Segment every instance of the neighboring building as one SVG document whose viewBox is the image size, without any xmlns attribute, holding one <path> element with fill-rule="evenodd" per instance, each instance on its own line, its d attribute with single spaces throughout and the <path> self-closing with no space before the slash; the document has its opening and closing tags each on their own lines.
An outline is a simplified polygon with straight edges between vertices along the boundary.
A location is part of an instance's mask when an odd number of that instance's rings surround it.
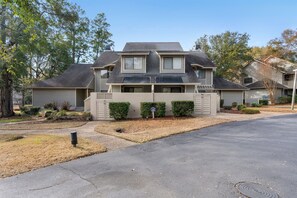
<svg viewBox="0 0 297 198">
<path fill-rule="evenodd" d="M 227 105 L 231 105 L 233 101 L 242 104 L 244 87 L 222 79 L 214 78 L 213 75 L 216 67 L 213 63 L 201 50 L 191 51 L 184 51 L 179 42 L 136 42 L 132 43 L 127 43 L 122 51 L 107 51 L 103 52 L 93 65 L 73 65 L 60 76 L 55 78 L 39 82 L 33 85 L 33 105 L 40 106 L 50 101 L 58 101 L 56 102 L 70 101 L 73 106 L 82 106 L 84 101 L 84 106 L 86 111 L 90 111 L 95 119 L 109 119 L 109 113 L 108 102 L 130 102 L 131 106 L 130 108 L 129 117 L 140 117 L 140 102 L 166 102 L 166 111 L 167 115 L 171 115 L 171 101 L 178 100 L 193 100 L 195 104 L 195 115 L 203 114 L 214 115 L 217 111 L 218 98 L 217 93 L 223 97 Z M 92 92 L 90 97 L 88 97 L 91 90 Z"/>
<path fill-rule="evenodd" d="M 73 64 L 61 75 L 53 78 L 42 81 L 36 83 L 31 86 L 32 90 L 32 102 L 34 106 L 38 106 L 42 107 L 46 104 L 51 102 L 55 102 L 60 105 L 65 102 L 69 102 L 72 107 L 76 107 L 80 108 L 84 107 L 84 100 L 89 96 L 90 92 L 94 91 L 94 77 L 93 73 L 91 69 L 92 64 Z"/>
<path fill-rule="evenodd" d="M 276 82 L 276 99 L 281 96 L 291 96 L 293 88 L 294 74 L 293 69 L 297 69 L 297 65 L 285 60 L 275 57 L 271 56 L 262 61 L 255 60 L 247 65 L 243 70 L 242 85 L 247 87 L 251 90 L 246 91 L 245 98 L 246 102 L 250 103 L 254 102 L 258 102 L 258 100 L 263 99 L 269 99 L 269 95 L 263 84 L 262 78 L 259 74 L 262 67 L 268 66 L 272 68 L 272 72 L 270 72 L 270 78 Z"/>
</svg>

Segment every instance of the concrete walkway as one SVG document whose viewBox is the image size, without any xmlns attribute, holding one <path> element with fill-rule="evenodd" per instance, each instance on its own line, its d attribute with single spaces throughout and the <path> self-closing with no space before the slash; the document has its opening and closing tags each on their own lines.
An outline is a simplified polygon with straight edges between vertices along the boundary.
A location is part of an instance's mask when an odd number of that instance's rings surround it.
<svg viewBox="0 0 297 198">
<path fill-rule="evenodd" d="M 78 133 L 78 137 L 83 137 L 94 141 L 103 145 L 109 150 L 113 150 L 130 146 L 135 145 L 136 143 L 122 139 L 111 136 L 106 135 L 95 132 L 94 130 L 96 126 L 100 125 L 100 121 L 91 121 L 93 122 L 88 122 L 84 125 L 79 127 L 73 128 L 62 129 L 42 130 L 0 130 L 0 134 L 46 134 L 65 135 L 69 135 L 71 131 L 75 131 Z"/>
</svg>

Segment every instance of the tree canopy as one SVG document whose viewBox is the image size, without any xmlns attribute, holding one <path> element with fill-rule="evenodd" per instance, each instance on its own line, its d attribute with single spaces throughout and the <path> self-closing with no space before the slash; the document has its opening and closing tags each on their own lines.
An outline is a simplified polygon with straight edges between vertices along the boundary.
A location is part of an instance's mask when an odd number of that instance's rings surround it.
<svg viewBox="0 0 297 198">
<path fill-rule="evenodd" d="M 196 41 L 196 45 L 199 45 L 200 47 L 209 57 L 217 66 L 216 75 L 220 76 L 233 81 L 239 81 L 240 79 L 242 69 L 245 64 L 253 58 L 249 54 L 251 48 L 248 46 L 249 36 L 247 33 L 241 34 L 237 32 L 232 32 L 228 31 L 222 34 L 214 35 L 209 35 L 211 36 L 206 35 L 200 38 Z"/>
<path fill-rule="evenodd" d="M 85 16 L 85 11 L 81 9 L 78 5 L 70 3 L 66 0 L 2 0 L 0 3 L 0 63 L 0 95 L 1 93 L 0 107 L 2 116 L 9 116 L 13 114 L 12 107 L 12 89 L 23 90 L 34 81 L 55 76 L 63 72 L 70 64 L 75 63 L 93 62 L 94 58 L 104 49 L 105 45 L 113 43 L 111 39 L 112 34 L 109 31 L 109 25 L 105 17 L 104 13 L 99 13 L 95 19 L 90 19 Z"/>
</svg>

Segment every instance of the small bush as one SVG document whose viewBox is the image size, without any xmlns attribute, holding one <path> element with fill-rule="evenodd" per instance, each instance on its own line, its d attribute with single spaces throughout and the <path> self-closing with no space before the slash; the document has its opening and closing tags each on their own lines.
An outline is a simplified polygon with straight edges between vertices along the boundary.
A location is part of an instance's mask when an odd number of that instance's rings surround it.
<svg viewBox="0 0 297 198">
<path fill-rule="evenodd" d="M 220 107 L 223 108 L 224 104 L 224 99 L 221 99 L 220 102 Z"/>
<path fill-rule="evenodd" d="M 63 110 L 69 111 L 71 106 L 69 102 L 68 101 L 64 101 L 61 107 L 62 111 Z"/>
<path fill-rule="evenodd" d="M 175 117 L 190 116 L 194 111 L 194 102 L 192 101 L 172 101 L 172 110 L 173 114 Z"/>
<path fill-rule="evenodd" d="M 278 98 L 278 103 L 281 104 L 285 104 L 293 102 L 292 101 L 292 97 L 290 96 L 283 96 Z M 295 98 L 295 103 L 297 103 L 297 95 Z"/>
<path fill-rule="evenodd" d="M 246 108 L 246 106 L 242 104 L 240 105 L 238 105 L 237 108 L 238 111 L 242 111 L 241 110 Z"/>
<path fill-rule="evenodd" d="M 238 107 L 237 106 L 237 102 L 233 102 L 232 104 L 232 108 Z"/>
<path fill-rule="evenodd" d="M 257 109 L 252 109 L 247 108 L 240 110 L 245 114 L 258 114 L 261 112 Z"/>
<path fill-rule="evenodd" d="M 151 108 L 154 107 L 156 108 L 155 117 L 165 117 L 166 107 L 166 103 L 164 102 L 141 102 L 140 109 L 142 118 L 145 118 L 152 117 L 152 115 Z"/>
<path fill-rule="evenodd" d="M 28 115 L 37 115 L 39 113 L 40 109 L 40 107 L 28 106 L 22 106 L 21 108 L 20 106 L 20 111 L 25 114 Z"/>
<path fill-rule="evenodd" d="M 50 103 L 44 104 L 44 107 L 45 109 L 58 110 L 58 104 L 56 102 L 52 102 Z"/>
<path fill-rule="evenodd" d="M 130 104 L 129 102 L 110 102 L 109 104 L 110 116 L 116 120 L 122 120 L 127 118 L 129 110 Z"/>
<path fill-rule="evenodd" d="M 226 110 L 231 110 L 232 108 L 232 106 L 224 106 L 223 108 Z"/>
<path fill-rule="evenodd" d="M 83 114 L 81 116 L 83 120 L 87 121 L 91 121 L 92 119 L 91 113 L 89 112 L 83 112 Z"/>
<path fill-rule="evenodd" d="M 52 110 L 48 110 L 44 112 L 44 117 L 46 118 L 50 117 L 53 112 Z"/>
<path fill-rule="evenodd" d="M 268 100 L 259 100 L 259 104 L 264 105 L 268 105 Z"/>
</svg>

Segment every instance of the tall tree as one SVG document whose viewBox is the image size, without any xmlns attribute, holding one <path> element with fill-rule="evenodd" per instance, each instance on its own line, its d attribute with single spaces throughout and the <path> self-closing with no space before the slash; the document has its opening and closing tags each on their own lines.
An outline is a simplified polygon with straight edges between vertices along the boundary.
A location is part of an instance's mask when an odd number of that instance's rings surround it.
<svg viewBox="0 0 297 198">
<path fill-rule="evenodd" d="M 278 57 L 293 62 L 297 62 L 297 30 L 287 29 L 283 31 L 280 38 L 278 38 L 271 40 L 268 44 L 268 46 L 272 47 L 273 50 L 278 53 Z"/>
<path fill-rule="evenodd" d="M 251 60 L 253 58 L 249 54 L 251 48 L 248 46 L 249 36 L 248 34 L 241 34 L 237 32 L 232 32 L 228 31 L 218 35 L 214 35 L 208 36 L 206 35 L 200 38 L 196 41 L 196 45 L 199 45 L 201 48 L 214 62 L 217 66 L 216 75 L 221 76 L 227 79 L 234 81 L 239 81 L 241 76 L 241 72 L 243 67 L 246 62 Z"/>
<path fill-rule="evenodd" d="M 113 45 L 114 43 L 111 39 L 112 35 L 109 31 L 110 24 L 108 23 L 107 22 L 106 18 L 104 13 L 99 13 L 91 23 L 91 43 L 92 47 L 93 55 L 94 60 L 96 60 L 107 45 Z"/>
</svg>

